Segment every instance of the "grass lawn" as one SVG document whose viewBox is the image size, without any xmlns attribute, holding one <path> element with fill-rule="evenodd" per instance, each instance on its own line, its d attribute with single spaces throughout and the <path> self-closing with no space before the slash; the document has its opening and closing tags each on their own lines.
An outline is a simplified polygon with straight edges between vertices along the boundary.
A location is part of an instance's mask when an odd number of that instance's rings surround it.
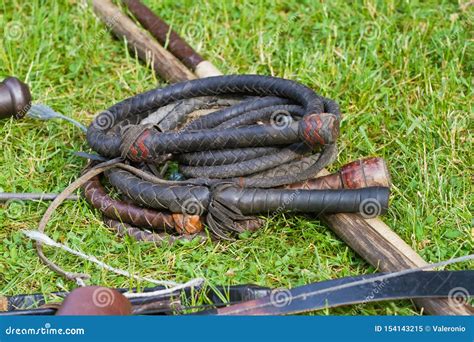
<svg viewBox="0 0 474 342">
<path fill-rule="evenodd" d="M 311 87 L 319 93 L 338 101 L 343 113 L 338 159 L 331 167 L 332 171 L 354 159 L 376 155 L 387 159 L 393 182 L 391 208 L 383 220 L 427 261 L 434 262 L 474 252 L 470 194 L 473 158 L 472 136 L 468 129 L 472 119 L 473 81 L 473 7 L 466 9 L 456 1 L 360 1 L 351 3 L 344 1 L 256 1 L 252 4 L 235 1 L 167 1 L 144 1 L 170 24 L 202 54 L 217 65 L 225 74 L 256 73 L 294 79 Z M 274 287 L 293 287 L 311 282 L 376 271 L 316 219 L 306 216 L 281 215 L 268 219 L 265 228 L 236 242 L 199 245 L 192 243 L 160 248 L 117 237 L 102 224 L 99 213 L 82 200 L 64 204 L 54 216 L 46 231 L 51 237 L 90 254 L 111 265 L 154 278 L 182 281 L 201 275 L 214 284 L 252 283 Z M 12 74 L 29 83 L 36 101 L 48 104 L 56 110 L 88 124 L 98 112 L 125 98 L 164 84 L 147 66 L 128 53 L 124 42 L 115 39 L 93 13 L 86 1 L 72 0 L 45 1 L 0 0 L 0 79 Z M 0 192 L 59 192 L 78 176 L 86 161 L 73 155 L 73 151 L 89 151 L 84 137 L 78 129 L 58 121 L 4 120 L 0 122 Z M 20 229 L 35 229 L 48 203 L 14 203 L 0 207 L 0 294 L 11 294 L 54 291 L 73 288 L 75 284 L 61 279 L 39 262 L 32 242 L 22 236 Z M 147 285 L 98 269 L 95 265 L 60 251 L 46 249 L 47 255 L 68 270 L 92 274 L 90 284 L 120 287 Z M 327 310 L 317 314 L 417 314 L 409 300 Z M 460 264 L 451 268 L 473 268 L 472 264 Z"/>
</svg>

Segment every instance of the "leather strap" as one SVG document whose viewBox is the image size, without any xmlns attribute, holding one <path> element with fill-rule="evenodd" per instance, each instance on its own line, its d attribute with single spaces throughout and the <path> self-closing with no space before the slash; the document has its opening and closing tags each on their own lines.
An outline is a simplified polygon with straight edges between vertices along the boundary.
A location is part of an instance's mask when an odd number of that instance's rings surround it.
<svg viewBox="0 0 474 342">
<path fill-rule="evenodd" d="M 377 280 L 392 275 L 388 273 L 382 273 L 342 278 L 314 283 L 291 289 L 273 289 L 253 285 L 219 286 L 207 290 L 206 297 L 215 305 L 222 307 L 198 312 L 202 315 L 284 315 L 295 314 L 342 306 L 390 300 L 425 298 L 448 298 L 453 305 L 466 305 L 474 315 L 474 309 L 468 303 L 474 292 L 474 271 L 415 271 L 398 276 Z M 0 316 L 19 315 L 51 315 L 55 313 L 56 309 L 37 307 L 44 304 L 44 295 L 21 295 L 3 298 L 8 305 L 8 311 L 0 312 Z M 134 308 L 141 307 L 154 301 L 166 301 L 184 296 L 189 298 L 203 292 L 196 288 L 192 293 L 187 290 L 171 295 L 167 295 L 163 297 L 134 298 L 130 300 Z M 154 314 L 171 313 L 175 311 L 168 307 L 167 309 L 147 310 L 141 310 L 139 314 Z M 163 287 L 145 288 L 144 292 L 155 291 Z M 62 292 L 54 294 L 58 297 L 66 297 L 67 293 Z M 221 299 L 227 297 L 231 305 L 223 307 L 227 303 Z M 125 292 L 125 289 L 118 289 L 119 292 Z M 181 310 L 187 309 L 183 306 Z"/>
<path fill-rule="evenodd" d="M 433 297 L 446 297 L 451 298 L 453 302 L 458 301 L 458 306 L 466 303 L 474 292 L 474 271 L 418 271 L 380 281 L 372 281 L 355 286 L 346 286 L 352 283 L 379 278 L 384 274 L 378 274 L 348 278 L 344 278 L 311 284 L 288 290 L 276 290 L 268 296 L 223 308 L 207 311 L 206 314 L 230 315 L 283 315 L 296 314 L 339 306 L 390 300 L 411 299 Z"/>
</svg>

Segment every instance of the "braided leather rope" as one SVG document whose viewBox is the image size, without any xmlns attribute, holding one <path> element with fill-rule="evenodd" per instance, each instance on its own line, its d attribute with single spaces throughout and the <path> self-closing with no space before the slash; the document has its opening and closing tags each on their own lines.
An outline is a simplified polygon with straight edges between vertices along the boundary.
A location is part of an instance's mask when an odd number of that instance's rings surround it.
<svg viewBox="0 0 474 342">
<path fill-rule="evenodd" d="M 172 231 L 187 234 L 200 234 L 204 221 L 216 237 L 228 239 L 235 233 L 257 229 L 263 221 L 247 215 L 264 214 L 281 209 L 316 213 L 359 212 L 361 203 L 370 199 L 378 204 L 380 214 L 388 206 L 388 189 L 380 188 L 349 190 L 320 189 L 316 187 L 295 191 L 275 188 L 306 181 L 334 160 L 336 155 L 335 141 L 339 134 L 340 111 L 336 103 L 293 81 L 273 77 L 250 75 L 213 77 L 183 82 L 137 95 L 115 105 L 98 115 L 88 129 L 87 138 L 91 147 L 102 156 L 109 158 L 122 157 L 133 167 L 139 169 L 142 173 L 134 173 L 122 168 L 113 168 L 105 171 L 106 181 L 123 195 L 128 201 L 113 200 L 106 192 L 98 178 L 92 179 L 85 185 L 85 194 L 89 201 L 107 217 L 106 222 L 121 233 L 126 233 L 140 240 L 159 242 L 166 240 L 161 234 Z M 166 162 L 178 163 L 180 173 L 187 179 L 180 182 L 167 180 L 149 170 L 158 170 Z M 193 120 L 189 120 L 197 110 L 214 110 Z M 136 227 L 161 231 L 156 232 L 140 230 Z"/>
</svg>

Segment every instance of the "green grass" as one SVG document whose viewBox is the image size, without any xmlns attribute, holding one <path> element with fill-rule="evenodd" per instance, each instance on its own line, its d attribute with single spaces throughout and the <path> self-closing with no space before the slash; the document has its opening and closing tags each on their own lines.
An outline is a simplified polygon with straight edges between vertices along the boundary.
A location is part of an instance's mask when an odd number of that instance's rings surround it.
<svg viewBox="0 0 474 342">
<path fill-rule="evenodd" d="M 236 1 L 145 1 L 207 58 L 212 61 L 225 73 L 255 73 L 285 77 L 304 83 L 322 94 L 338 101 L 344 114 L 339 157 L 332 170 L 349 161 L 371 155 L 383 156 L 387 161 L 394 181 L 390 212 L 382 219 L 424 258 L 431 262 L 473 253 L 473 239 L 470 190 L 473 159 L 469 124 L 472 119 L 473 73 L 472 8 L 463 10 L 457 1 L 430 1 L 344 2 L 286 1 L 279 4 L 269 1 L 242 4 Z M 284 215 L 271 218 L 264 229 L 239 241 L 200 245 L 194 243 L 158 248 L 118 238 L 101 223 L 100 216 L 84 201 L 63 204 L 46 230 L 53 238 L 98 257 L 102 261 L 146 276 L 183 281 L 201 275 L 214 284 L 254 283 L 274 287 L 293 287 L 311 282 L 376 271 L 315 218 Z M 0 0 L 0 79 L 13 74 L 29 83 L 36 100 L 85 123 L 89 123 L 96 113 L 120 100 L 165 83 L 155 77 L 149 67 L 126 52 L 125 44 L 112 36 L 84 1 L 43 1 Z M 86 162 L 71 152 L 89 149 L 80 131 L 59 121 L 5 120 L 0 123 L 0 192 L 59 192 L 78 176 Z M 0 292 L 4 294 L 46 292 L 73 288 L 75 284 L 63 280 L 39 262 L 32 243 L 22 236 L 20 229 L 35 229 L 48 203 L 11 203 L 0 208 Z M 66 269 L 93 274 L 90 283 L 111 286 L 137 286 L 135 281 L 100 270 L 95 265 L 59 251 L 47 249 L 47 255 Z M 417 314 L 416 309 L 407 301 L 326 310 L 321 314 Z M 464 263 L 452 268 L 473 268 Z"/>
</svg>

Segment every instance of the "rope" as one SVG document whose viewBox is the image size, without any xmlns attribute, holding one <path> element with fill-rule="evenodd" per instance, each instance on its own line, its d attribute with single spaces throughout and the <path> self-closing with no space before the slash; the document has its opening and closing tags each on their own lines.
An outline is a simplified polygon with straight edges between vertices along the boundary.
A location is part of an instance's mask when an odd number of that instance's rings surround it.
<svg viewBox="0 0 474 342">
<path fill-rule="evenodd" d="M 26 115 L 29 117 L 37 119 L 44 120 L 59 119 L 67 121 L 71 123 L 82 131 L 87 133 L 87 127 L 75 120 L 62 114 L 55 111 L 50 107 L 40 103 L 36 103 L 38 104 L 33 104 L 29 110 Z"/>
<path fill-rule="evenodd" d="M 158 280 L 152 278 L 139 276 L 118 268 L 113 267 L 99 260 L 95 257 L 73 249 L 64 244 L 55 241 L 45 234 L 38 231 L 24 230 L 21 232 L 30 239 L 45 245 L 63 250 L 69 253 L 96 264 L 99 268 L 114 272 L 114 273 L 141 281 L 144 281 L 158 285 L 171 286 L 171 288 L 147 293 L 148 294 L 139 296 L 139 293 L 132 293 L 126 294 L 129 298 L 150 296 L 157 295 L 161 295 L 174 292 L 181 289 L 199 286 L 204 282 L 204 279 L 200 278 L 193 279 L 183 284 L 177 283 L 172 281 Z M 83 279 L 83 275 L 74 279 L 80 287 L 86 285 Z"/>
</svg>

